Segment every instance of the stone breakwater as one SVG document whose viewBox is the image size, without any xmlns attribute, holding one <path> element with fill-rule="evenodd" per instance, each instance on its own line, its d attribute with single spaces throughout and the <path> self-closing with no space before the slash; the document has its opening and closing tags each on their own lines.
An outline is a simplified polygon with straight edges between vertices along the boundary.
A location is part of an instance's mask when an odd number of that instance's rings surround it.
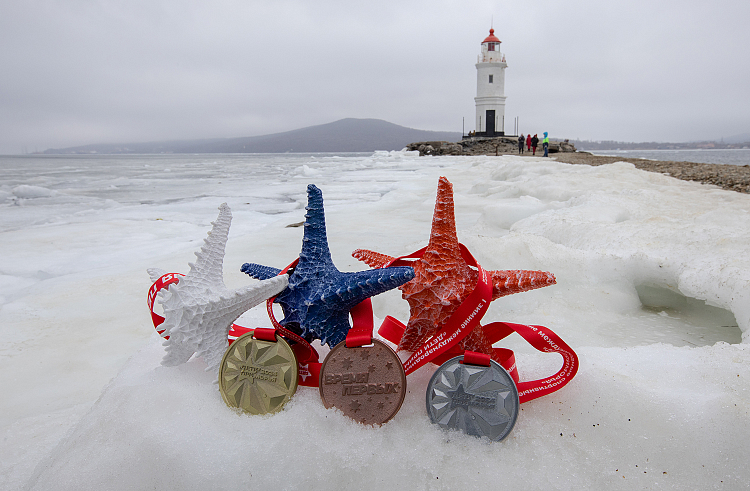
<svg viewBox="0 0 750 491">
<path fill-rule="evenodd" d="M 493 155 L 518 154 L 518 140 L 513 137 L 474 137 L 464 139 L 460 142 L 454 143 L 443 141 L 432 141 L 411 143 L 407 145 L 407 151 L 420 151 L 420 156 L 459 155 Z M 549 141 L 549 154 L 564 152 L 576 152 L 575 146 L 566 141 Z M 537 149 L 537 155 L 543 154 L 541 140 Z M 531 154 L 527 151 L 524 155 Z"/>
<path fill-rule="evenodd" d="M 551 141 L 549 149 L 550 157 L 558 161 L 571 164 L 596 166 L 618 162 L 628 162 L 642 170 L 661 173 L 679 179 L 716 185 L 724 189 L 750 194 L 750 165 L 742 166 L 698 163 L 679 161 L 659 161 L 626 157 L 597 156 L 590 153 L 577 151 L 573 145 L 567 142 Z M 517 139 L 510 137 L 480 138 L 466 138 L 458 143 L 443 141 L 418 142 L 407 145 L 407 150 L 419 151 L 420 155 L 518 155 Z M 543 153 L 541 145 L 537 149 L 537 157 Z M 522 156 L 531 157 L 530 152 L 525 152 Z"/>
<path fill-rule="evenodd" d="M 738 166 L 732 165 L 710 164 L 676 161 L 660 161 L 623 157 L 596 156 L 586 152 L 577 152 L 573 153 L 558 153 L 553 158 L 558 161 L 571 164 L 596 166 L 618 162 L 628 162 L 633 164 L 636 168 L 647 171 L 661 173 L 679 179 L 716 185 L 724 189 L 745 193 L 750 193 L 750 165 Z"/>
</svg>

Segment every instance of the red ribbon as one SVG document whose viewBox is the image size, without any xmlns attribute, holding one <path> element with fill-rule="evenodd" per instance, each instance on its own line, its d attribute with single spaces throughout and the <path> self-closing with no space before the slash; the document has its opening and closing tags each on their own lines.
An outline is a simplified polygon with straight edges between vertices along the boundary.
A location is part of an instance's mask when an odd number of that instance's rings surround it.
<svg viewBox="0 0 750 491">
<path fill-rule="evenodd" d="M 296 344 L 291 347 L 298 359 L 298 363 L 301 367 L 301 363 L 317 363 L 319 359 L 317 351 L 302 337 L 284 327 L 277 321 L 273 312 L 273 303 L 277 296 L 267 299 L 266 304 L 267 311 L 269 318 L 275 329 L 279 331 L 282 336 L 291 340 L 295 341 Z M 280 271 L 278 275 L 286 274 L 290 269 L 295 268 L 299 261 L 299 257 L 296 260 Z M 314 385 L 310 385 L 311 382 L 305 381 L 302 385 L 318 387 L 317 378 Z M 319 373 L 319 362 L 316 373 Z M 311 369 L 308 365 L 307 370 Z"/>
<path fill-rule="evenodd" d="M 563 358 L 563 366 L 551 377 L 536 380 L 520 382 L 514 354 L 512 350 L 505 348 L 493 348 L 490 357 L 506 369 L 516 383 L 521 404 L 558 390 L 568 383 L 577 373 L 579 362 L 576 353 L 557 335 L 549 328 L 537 325 L 526 325 L 503 322 L 495 322 L 481 327 L 489 342 L 493 344 L 515 332 L 519 334 L 535 348 L 543 352 L 558 352 Z M 382 337 L 395 344 L 399 342 L 405 329 L 405 325 L 392 317 L 387 316 L 378 332 Z M 469 351 L 462 352 L 454 344 L 450 349 L 431 361 L 439 365 L 456 356 L 464 355 L 464 363 L 487 366 L 489 364 L 475 355 L 482 355 Z"/>
<path fill-rule="evenodd" d="M 317 387 L 321 363 L 318 363 L 318 354 L 304 339 L 279 325 L 278 329 L 264 328 L 249 328 L 232 323 L 228 332 L 228 341 L 230 345 L 239 337 L 247 333 L 253 333 L 254 338 L 275 342 L 277 329 L 282 336 L 298 342 L 291 346 L 298 361 L 298 385 Z M 166 318 L 155 313 L 153 309 L 157 293 L 162 289 L 172 284 L 179 282 L 179 278 L 185 275 L 178 273 L 168 273 L 157 279 L 151 286 L 148 293 L 147 302 L 154 326 L 159 334 L 166 339 L 170 337 L 162 335 L 166 329 L 158 329 Z M 296 261 L 280 273 L 284 274 L 291 266 L 295 265 Z M 267 303 L 269 309 L 273 298 Z M 271 319 L 275 322 L 275 318 L 271 315 Z"/>
<path fill-rule="evenodd" d="M 479 323 L 489 307 L 492 294 L 492 285 L 490 277 L 481 267 L 465 246 L 459 244 L 461 254 L 469 266 L 475 266 L 478 270 L 477 284 L 472 292 L 443 324 L 441 328 L 428 340 L 412 354 L 404 364 L 405 371 L 407 375 L 446 352 L 455 346 L 473 330 Z M 384 267 L 396 265 L 409 265 L 405 258 L 418 258 L 423 257 L 426 247 L 410 255 L 396 258 Z M 390 317 L 389 326 L 394 319 Z M 380 336 L 386 336 L 379 330 Z"/>
<path fill-rule="evenodd" d="M 475 266 L 478 270 L 478 280 L 474 290 L 445 322 L 440 329 L 415 352 L 409 358 L 404 364 L 407 375 L 430 361 L 439 365 L 456 356 L 464 354 L 464 363 L 488 366 L 489 361 L 486 355 L 458 349 L 458 343 L 479 324 L 491 301 L 492 285 L 489 276 L 476 261 L 465 246 L 459 244 L 462 256 L 470 266 Z M 568 383 L 577 373 L 579 363 L 577 355 L 563 340 L 547 327 L 535 325 L 530 326 L 503 322 L 495 322 L 481 327 L 489 343 L 493 344 L 516 332 L 538 350 L 545 352 L 556 352 L 563 356 L 563 366 L 556 374 L 548 378 L 530 381 L 520 382 L 513 350 L 503 348 L 492 348 L 491 357 L 507 370 L 516 383 L 521 404 L 558 390 Z M 394 318 L 387 315 L 378 331 L 380 336 L 398 345 L 407 326 Z M 410 264 L 405 259 L 421 258 L 427 248 L 423 248 L 410 255 L 395 259 L 383 267 Z"/>
<path fill-rule="evenodd" d="M 347 335 L 345 341 L 347 347 L 352 348 L 372 344 L 372 340 L 374 327 L 372 303 L 370 298 L 367 298 L 350 310 L 350 314 L 352 318 L 352 326 Z"/>
<path fill-rule="evenodd" d="M 271 322 L 277 330 L 281 332 L 283 336 L 297 342 L 292 348 L 297 356 L 300 373 L 298 385 L 314 387 L 319 387 L 319 375 L 322 365 L 319 361 L 319 356 L 316 350 L 303 338 L 283 327 L 275 317 L 272 306 L 276 297 L 267 299 L 267 311 Z M 349 331 L 345 341 L 349 348 L 372 344 L 372 334 L 374 326 L 371 300 L 367 298 L 350 310 L 353 326 Z M 299 260 L 297 259 L 278 274 L 285 274 L 290 269 L 296 266 Z M 309 375 L 310 380 L 306 380 Z"/>
<path fill-rule="evenodd" d="M 166 287 L 171 284 L 179 282 L 179 277 L 184 275 L 177 273 L 170 273 L 163 275 L 152 284 L 149 290 L 147 298 L 147 304 L 151 313 L 152 321 L 155 328 L 160 335 L 166 330 L 164 329 L 159 330 L 159 326 L 164 322 L 165 318 L 157 314 L 153 310 L 153 308 L 158 291 Z M 162 336 L 166 339 L 169 339 L 169 336 Z"/>
</svg>

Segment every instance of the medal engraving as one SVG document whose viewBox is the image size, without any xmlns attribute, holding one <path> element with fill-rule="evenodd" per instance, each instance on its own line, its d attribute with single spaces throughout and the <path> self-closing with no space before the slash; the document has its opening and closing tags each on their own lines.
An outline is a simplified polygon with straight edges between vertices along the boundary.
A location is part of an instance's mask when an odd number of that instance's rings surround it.
<svg viewBox="0 0 750 491">
<path fill-rule="evenodd" d="M 276 334 L 276 342 L 254 339 L 252 333 L 248 333 L 235 340 L 225 353 L 220 366 L 219 381 L 220 392 L 226 404 L 231 407 L 239 408 L 251 414 L 265 414 L 279 411 L 296 392 L 298 372 L 297 360 L 291 348 L 284 339 Z"/>
<path fill-rule="evenodd" d="M 458 356 L 444 363 L 433 375 L 428 385 L 426 397 L 427 412 L 432 422 L 446 429 L 458 429 L 470 435 L 481 437 L 485 436 L 494 441 L 500 441 L 510 433 L 516 421 L 520 406 L 518 393 L 515 384 L 509 374 L 496 362 L 492 359 L 490 367 L 462 364 L 463 356 Z"/>
<path fill-rule="evenodd" d="M 373 340 L 373 346 L 347 348 L 344 342 L 339 343 L 329 354 L 322 365 L 320 377 L 320 393 L 326 408 L 337 407 L 349 417 L 364 424 L 382 424 L 391 419 L 399 410 L 405 395 L 406 379 L 401 362 L 391 348 L 379 340 Z"/>
</svg>

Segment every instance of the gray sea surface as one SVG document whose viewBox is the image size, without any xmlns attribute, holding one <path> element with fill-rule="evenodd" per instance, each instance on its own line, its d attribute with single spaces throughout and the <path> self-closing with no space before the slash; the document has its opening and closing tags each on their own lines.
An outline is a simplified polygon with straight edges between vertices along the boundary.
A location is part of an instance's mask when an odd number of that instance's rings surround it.
<svg viewBox="0 0 750 491">
<path fill-rule="evenodd" d="M 595 155 L 639 158 L 663 161 L 680 161 L 713 164 L 738 165 L 736 166 L 750 165 L 750 149 L 680 149 L 676 150 L 609 150 L 591 151 Z"/>
</svg>

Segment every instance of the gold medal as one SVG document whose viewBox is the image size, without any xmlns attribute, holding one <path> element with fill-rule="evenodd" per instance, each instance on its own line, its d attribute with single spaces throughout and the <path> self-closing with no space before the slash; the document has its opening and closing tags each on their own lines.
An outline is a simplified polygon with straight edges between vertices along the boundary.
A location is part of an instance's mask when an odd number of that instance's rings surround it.
<svg viewBox="0 0 750 491">
<path fill-rule="evenodd" d="M 363 424 L 383 424 L 392 418 L 399 410 L 404 399 L 406 388 L 406 378 L 402 364 L 395 352 L 384 343 L 374 339 L 371 346 L 348 348 L 345 342 L 341 342 L 333 348 L 324 361 L 320 373 L 320 392 L 325 408 L 337 407 L 347 416 Z"/>
<path fill-rule="evenodd" d="M 298 380 L 298 366 L 296 356 L 287 342 L 277 334 L 276 341 L 267 341 L 254 338 L 251 332 L 238 337 L 226 351 L 221 363 L 219 377 L 219 390 L 227 406 L 238 408 L 251 414 L 264 414 L 278 412 L 296 392 Z"/>
</svg>

